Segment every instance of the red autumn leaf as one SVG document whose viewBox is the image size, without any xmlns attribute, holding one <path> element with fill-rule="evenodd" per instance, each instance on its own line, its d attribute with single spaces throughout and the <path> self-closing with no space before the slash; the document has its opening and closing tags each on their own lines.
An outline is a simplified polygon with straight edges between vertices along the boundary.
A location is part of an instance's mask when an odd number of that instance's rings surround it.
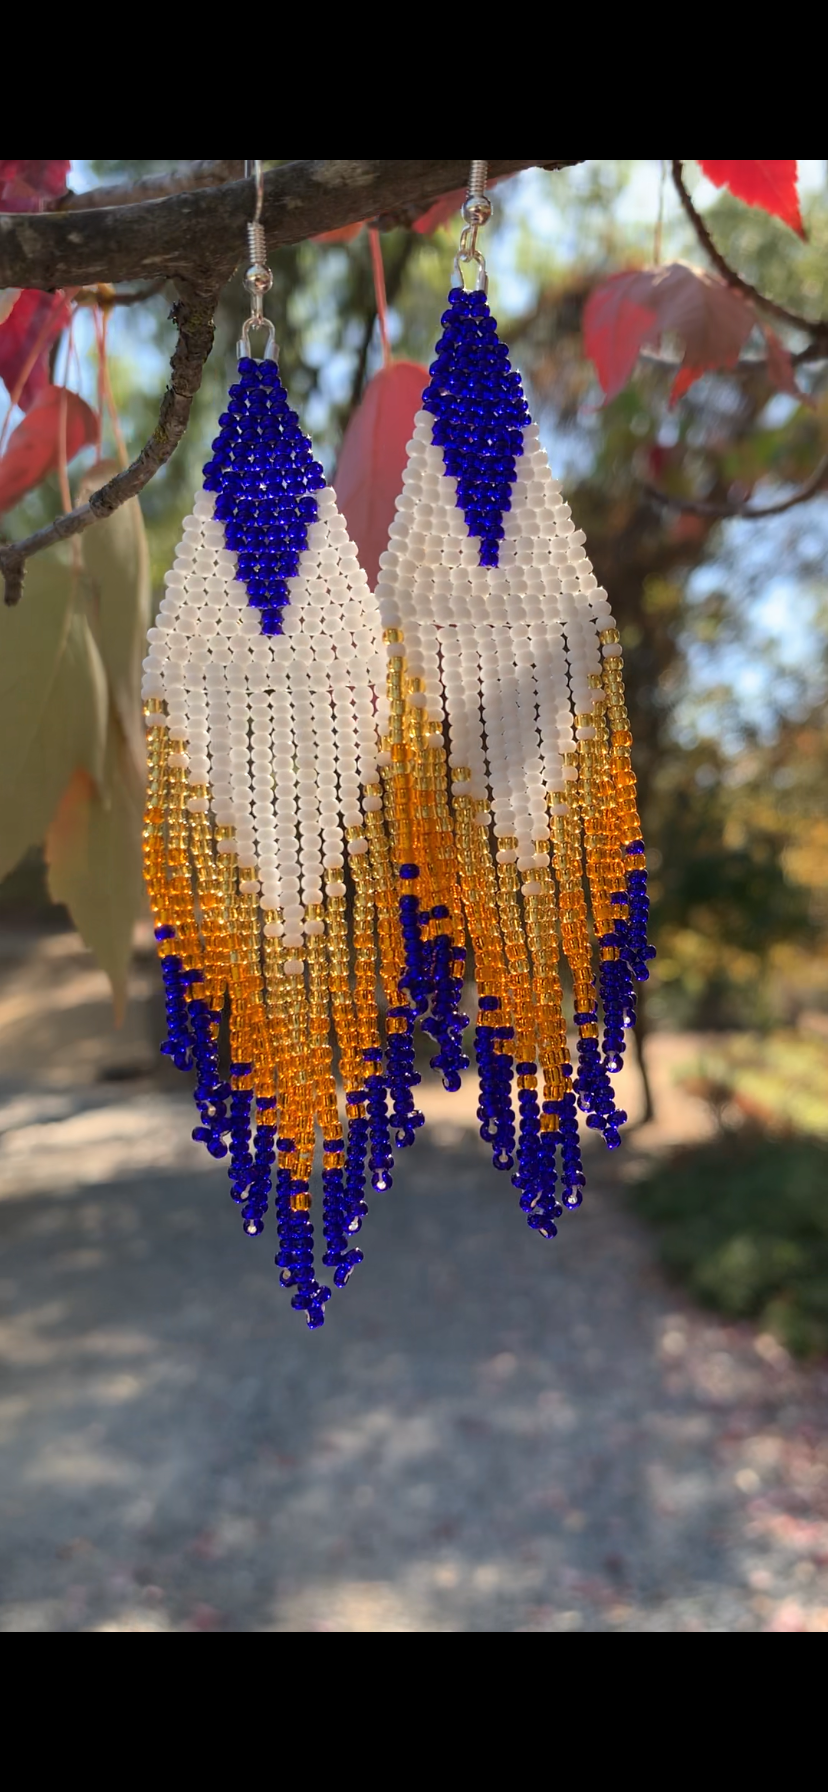
<svg viewBox="0 0 828 1792">
<path fill-rule="evenodd" d="M 98 426 L 96 414 L 79 395 L 64 388 L 49 386 L 39 393 L 23 420 L 12 433 L 5 453 L 0 460 L 0 513 L 7 511 L 58 466 L 61 450 L 61 436 L 65 406 L 66 458 L 68 462 L 84 446 L 96 441 Z"/>
<path fill-rule="evenodd" d="M 312 240 L 319 243 L 328 244 L 346 243 L 352 240 L 365 226 L 364 221 L 359 221 L 315 236 Z"/>
<path fill-rule="evenodd" d="M 375 374 L 349 424 L 343 440 L 334 483 L 338 503 L 358 551 L 360 562 L 373 588 L 378 574 L 380 554 L 385 551 L 406 461 L 407 446 L 413 431 L 413 421 L 429 378 L 426 368 L 418 364 L 401 360 Z"/>
<path fill-rule="evenodd" d="M 639 350 L 667 332 L 677 334 L 685 344 L 685 355 L 671 390 L 671 405 L 706 370 L 734 365 L 745 342 L 758 320 L 750 303 L 718 277 L 680 262 L 654 269 L 631 271 L 611 277 L 591 294 L 584 313 L 585 346 L 608 398 L 614 397 L 627 381 Z"/>
<path fill-rule="evenodd" d="M 801 218 L 797 188 L 797 160 L 700 160 L 699 165 L 709 180 L 717 187 L 727 186 L 734 195 L 746 203 L 763 209 L 771 215 L 778 217 L 804 238 L 805 233 Z"/>
<path fill-rule="evenodd" d="M 800 389 L 796 382 L 793 364 L 790 353 L 770 326 L 764 323 L 762 327 L 767 349 L 767 368 L 768 376 L 772 384 L 812 409 L 816 408 L 814 399 Z"/>
<path fill-rule="evenodd" d="M 0 211 L 40 211 L 44 199 L 60 197 L 66 190 L 66 179 L 71 163 L 63 160 L 0 160 Z"/>
<path fill-rule="evenodd" d="M 734 366 L 752 329 L 761 327 L 767 343 L 767 369 L 770 382 L 808 405 L 812 401 L 796 386 L 790 354 L 772 330 L 760 321 L 751 303 L 717 276 L 681 263 L 672 263 L 657 269 L 629 270 L 611 277 L 591 293 L 584 309 L 584 344 L 609 401 L 626 385 L 642 347 L 654 344 L 664 333 L 675 334 L 684 342 L 685 354 L 674 380 L 669 399 L 672 406 L 705 371 Z"/>
<path fill-rule="evenodd" d="M 460 211 L 466 197 L 466 188 L 461 188 L 452 191 L 436 201 L 414 222 L 413 229 L 419 234 L 430 235 Z"/>
<path fill-rule="evenodd" d="M 656 270 L 653 276 L 652 299 L 662 331 L 675 332 L 685 343 L 685 357 L 671 388 L 670 401 L 671 406 L 707 370 L 734 366 L 757 320 L 753 307 L 742 295 L 716 276 L 680 263 Z"/>
<path fill-rule="evenodd" d="M 584 308 L 583 331 L 585 352 L 595 365 L 599 380 L 608 400 L 614 398 L 628 382 L 642 346 L 654 340 L 658 333 L 657 313 L 644 299 L 647 289 L 645 276 L 638 269 L 614 274 L 591 292 Z"/>
<path fill-rule="evenodd" d="M 22 290 L 0 327 L 0 375 L 10 394 L 22 410 L 28 410 L 38 393 L 49 384 L 48 352 L 54 340 L 68 323 L 72 310 L 63 292 L 46 293 L 33 289 Z M 21 390 L 17 389 L 22 377 L 24 381 Z"/>
</svg>

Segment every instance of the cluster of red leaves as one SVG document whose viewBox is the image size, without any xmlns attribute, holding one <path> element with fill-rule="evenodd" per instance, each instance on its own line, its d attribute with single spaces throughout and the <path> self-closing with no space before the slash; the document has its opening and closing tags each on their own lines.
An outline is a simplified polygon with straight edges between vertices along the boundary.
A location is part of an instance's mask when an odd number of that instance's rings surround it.
<svg viewBox="0 0 828 1792">
<path fill-rule="evenodd" d="M 11 212 L 38 211 L 42 209 L 44 200 L 60 197 L 66 190 L 66 181 L 70 166 L 70 161 L 0 160 L 0 211 Z"/>
<path fill-rule="evenodd" d="M 734 366 L 751 332 L 759 327 L 766 341 L 768 377 L 773 385 L 809 403 L 796 385 L 790 355 L 774 331 L 761 319 L 750 299 L 717 275 L 678 262 L 657 268 L 626 270 L 607 279 L 591 293 L 584 311 L 584 342 L 608 401 L 626 386 L 641 350 L 656 346 L 664 334 L 676 334 L 684 344 L 684 355 L 671 389 L 671 405 L 706 371 Z M 728 186 L 735 196 L 774 215 L 804 236 L 796 187 L 796 161 L 739 161 L 700 161 L 699 165 L 714 185 Z"/>
<path fill-rule="evenodd" d="M 0 458 L 0 513 L 7 511 L 57 467 L 68 462 L 83 447 L 97 438 L 97 416 L 76 393 L 52 384 L 49 365 L 52 346 L 70 321 L 72 292 L 46 293 L 33 288 L 6 295 L 0 327 L 0 376 L 8 391 L 10 405 L 26 412 L 21 424 L 10 435 L 6 452 Z M 70 161 L 0 160 L 0 211 L 39 211 L 46 200 L 65 193 Z"/>
<path fill-rule="evenodd" d="M 718 276 L 679 262 L 648 270 L 629 270 L 613 276 L 591 292 L 584 311 L 584 342 L 608 400 L 616 396 L 627 383 L 642 347 L 654 347 L 666 332 L 681 337 L 685 351 L 670 392 L 672 406 L 706 370 L 733 367 L 752 330 L 760 327 L 767 345 L 767 372 L 771 383 L 804 401 L 805 395 L 796 387 L 790 355 L 774 331 L 758 317 L 754 304 Z"/>
</svg>

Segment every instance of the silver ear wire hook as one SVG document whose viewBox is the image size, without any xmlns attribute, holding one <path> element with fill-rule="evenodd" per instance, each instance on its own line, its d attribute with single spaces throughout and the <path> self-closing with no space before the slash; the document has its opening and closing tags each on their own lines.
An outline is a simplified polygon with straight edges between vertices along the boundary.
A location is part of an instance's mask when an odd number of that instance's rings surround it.
<svg viewBox="0 0 828 1792">
<path fill-rule="evenodd" d="M 261 359 L 274 360 L 278 357 L 274 325 L 264 315 L 263 298 L 273 285 L 273 276 L 267 264 L 267 253 L 265 233 L 261 220 L 264 194 L 263 161 L 245 161 L 245 178 L 253 178 L 255 182 L 255 205 L 253 218 L 247 225 L 249 265 L 245 274 L 244 285 L 250 297 L 250 314 L 243 324 L 240 338 L 237 344 L 237 355 L 239 359 L 250 356 L 250 332 L 254 329 L 262 329 L 267 333 Z"/>
<path fill-rule="evenodd" d="M 461 264 L 476 263 L 475 290 L 487 293 L 488 283 L 485 260 L 477 247 L 478 230 L 491 218 L 492 204 L 485 191 L 488 168 L 487 161 L 471 161 L 467 195 L 462 208 L 464 225 L 453 267 L 452 286 L 465 286 Z"/>
</svg>

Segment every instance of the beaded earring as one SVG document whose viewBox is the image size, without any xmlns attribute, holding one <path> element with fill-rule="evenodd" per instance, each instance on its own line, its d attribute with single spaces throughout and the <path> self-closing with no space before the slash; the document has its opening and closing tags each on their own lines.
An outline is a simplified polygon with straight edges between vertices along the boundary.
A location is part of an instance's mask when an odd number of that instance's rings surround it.
<svg viewBox="0 0 828 1792">
<path fill-rule="evenodd" d="M 616 1106 L 610 1076 L 622 1067 L 626 1030 L 635 1020 L 634 983 L 648 977 L 646 869 L 631 761 L 619 632 L 549 464 L 487 302 L 487 275 L 476 237 L 491 214 L 484 162 L 473 162 L 448 307 L 415 428 L 388 550 L 381 558 L 377 597 L 389 662 L 381 768 L 406 958 L 403 980 L 419 1023 L 439 1044 L 431 1063 L 454 1090 L 465 1067 L 459 1006 L 467 931 L 474 955 L 478 1002 L 474 1041 L 479 1081 L 478 1116 L 496 1168 L 510 1172 L 530 1227 L 551 1238 L 563 1208 L 578 1208 L 584 1184 L 576 1111 L 614 1148 L 627 1115 Z M 578 1064 L 573 1072 L 559 971 L 561 948 L 570 969 Z M 590 938 L 590 915 L 599 957 L 596 975 Z M 448 725 L 450 752 L 446 768 L 443 723 Z"/>
<path fill-rule="evenodd" d="M 256 162 L 257 208 L 248 233 L 251 310 L 238 345 L 238 373 L 171 571 L 143 667 L 148 753 L 145 869 L 166 994 L 168 1038 L 162 1048 L 180 1070 L 195 1070 L 200 1124 L 192 1134 L 217 1158 L 229 1156 L 231 1191 L 250 1237 L 262 1233 L 274 1171 L 281 1280 L 311 1328 L 321 1325 L 330 1291 L 314 1274 L 309 1185 L 318 1131 L 322 1145 L 324 1261 L 341 1287 L 362 1257 L 354 1242 L 364 1217 L 367 1173 L 378 1191 L 390 1186 L 391 1151 L 377 1007 L 374 926 L 377 897 L 369 861 L 369 835 L 380 836 L 380 800 L 362 793 L 377 788 L 376 684 L 385 675 L 375 603 L 336 505 L 280 382 L 272 324 L 263 315 L 263 297 L 272 284 L 261 221 L 261 164 Z M 413 1047 L 394 1058 L 397 1115 L 413 1138 Z M 226 1078 L 219 1070 L 219 1025 L 228 994 L 231 1064 Z M 331 1033 L 346 1094 L 347 1137 L 339 1118 Z M 264 357 L 253 359 L 249 336 L 264 331 Z"/>
</svg>

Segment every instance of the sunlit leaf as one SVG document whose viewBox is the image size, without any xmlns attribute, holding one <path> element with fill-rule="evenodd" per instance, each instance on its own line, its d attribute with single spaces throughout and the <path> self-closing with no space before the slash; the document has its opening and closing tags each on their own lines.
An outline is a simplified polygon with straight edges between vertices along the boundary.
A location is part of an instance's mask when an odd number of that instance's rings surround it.
<svg viewBox="0 0 828 1792">
<path fill-rule="evenodd" d="M 627 270 L 612 276 L 593 289 L 585 303 L 583 319 L 584 350 L 594 364 L 602 387 L 608 400 L 616 397 L 630 378 L 642 346 L 655 339 L 658 328 L 656 311 L 645 299 L 649 289 L 641 270 Z"/>
<path fill-rule="evenodd" d="M 58 670 L 77 593 L 78 575 L 70 547 L 56 547 L 32 558 L 27 569 L 26 601 L 14 607 L 0 606 L 0 779 L 23 761 L 41 721 Z"/>
<path fill-rule="evenodd" d="M 142 785 L 114 709 L 110 709 L 102 780 L 100 785 L 78 766 L 65 789 L 45 838 L 50 892 L 54 901 L 66 903 L 76 928 L 111 980 L 117 1023 L 123 1018 L 133 929 L 144 903 L 141 861 Z"/>
<path fill-rule="evenodd" d="M 80 603 L 80 583 L 72 568 L 70 547 L 50 549 L 32 564 L 24 604 L 0 610 L 0 660 L 6 699 L 0 712 L 0 878 L 14 866 L 28 847 L 42 841 L 61 795 L 76 769 L 81 768 L 98 787 L 102 779 L 107 713 L 106 678 L 101 658 Z M 36 721 L 20 720 L 28 699 Z M 42 648 L 41 633 L 48 637 Z"/>
<path fill-rule="evenodd" d="M 0 513 L 11 510 L 26 493 L 42 482 L 59 464 L 61 453 L 61 436 L 65 429 L 66 459 L 71 460 L 80 449 L 96 440 L 98 425 L 97 416 L 79 395 L 64 388 L 48 385 L 35 397 L 24 419 L 11 434 L 5 454 L 0 459 Z"/>
<path fill-rule="evenodd" d="M 604 280 L 590 295 L 584 310 L 584 343 L 608 399 L 616 396 L 628 381 L 641 348 L 654 343 L 664 334 L 676 334 L 684 342 L 685 354 L 670 391 L 672 404 L 706 371 L 734 366 L 752 330 L 760 323 L 751 301 L 716 275 L 680 262 L 653 269 L 628 270 Z M 763 327 L 768 345 L 767 372 L 772 383 L 804 400 L 795 383 L 789 354 L 774 333 Z"/>
<path fill-rule="evenodd" d="M 727 186 L 734 196 L 779 218 L 801 236 L 805 236 L 800 210 L 797 188 L 797 160 L 700 160 L 699 165 L 709 180 L 717 187 Z"/>
<path fill-rule="evenodd" d="M 37 397 L 50 383 L 49 354 L 52 344 L 69 322 L 72 310 L 64 292 L 46 293 L 32 289 L 23 289 L 0 323 L 0 376 L 22 410 L 28 411 Z"/>
<path fill-rule="evenodd" d="M 352 417 L 343 440 L 334 483 L 338 503 L 358 551 L 361 563 L 372 587 L 377 579 L 380 555 L 385 549 L 406 462 L 406 450 L 413 431 L 414 417 L 429 377 L 426 368 L 413 362 L 397 362 L 382 370 L 369 382 L 360 405 Z"/>
</svg>

